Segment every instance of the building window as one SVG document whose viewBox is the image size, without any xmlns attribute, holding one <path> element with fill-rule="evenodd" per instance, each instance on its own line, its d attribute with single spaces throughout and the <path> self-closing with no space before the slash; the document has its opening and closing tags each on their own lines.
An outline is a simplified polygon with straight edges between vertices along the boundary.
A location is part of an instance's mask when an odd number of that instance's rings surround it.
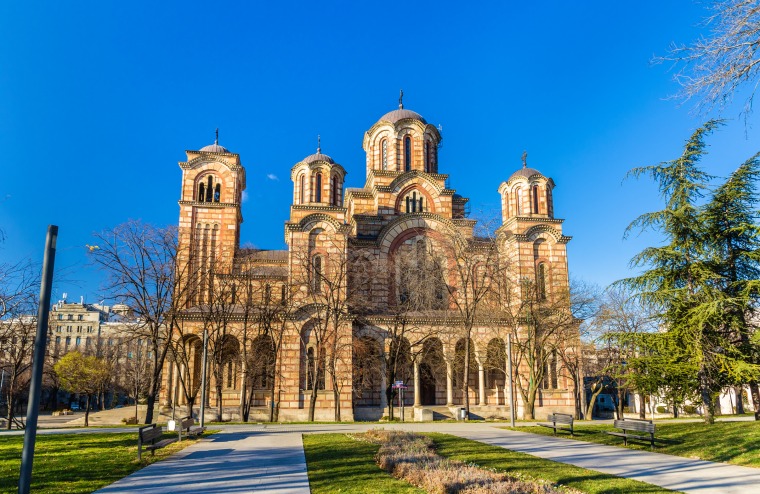
<svg viewBox="0 0 760 494">
<path fill-rule="evenodd" d="M 80 333 L 82 332 L 82 326 L 77 326 L 77 332 Z"/>
<path fill-rule="evenodd" d="M 317 294 L 322 294 L 322 281 L 323 275 L 322 256 L 314 256 L 313 260 L 312 287 L 313 292 Z"/>
<path fill-rule="evenodd" d="M 85 340 L 85 345 L 86 347 L 90 347 L 91 343 L 91 339 L 88 335 Z"/>
<path fill-rule="evenodd" d="M 307 368 L 307 376 L 306 389 L 309 390 L 313 389 L 313 383 L 316 375 L 316 390 L 324 390 L 325 388 L 324 359 L 322 362 L 317 362 L 314 355 L 314 348 L 310 347 L 307 351 L 307 360 L 306 364 Z"/>
<path fill-rule="evenodd" d="M 94 332 L 93 331 L 93 330 L 92 326 L 88 326 L 87 328 L 87 332 L 90 333 Z"/>
<path fill-rule="evenodd" d="M 68 314 L 68 315 L 67 319 L 69 320 L 73 320 L 73 316 L 72 314 Z"/>
<path fill-rule="evenodd" d="M 77 316 L 77 320 L 81 321 L 82 319 L 83 321 L 83 314 L 82 316 L 81 314 Z"/>
<path fill-rule="evenodd" d="M 67 326 L 67 332 L 71 333 L 72 331 L 72 326 Z"/>
<path fill-rule="evenodd" d="M 58 320 L 63 320 L 63 316 L 62 314 L 58 314 Z"/>
<path fill-rule="evenodd" d="M 271 286 L 268 284 L 265 285 L 264 296 L 264 303 L 265 305 L 269 305 L 271 301 Z"/>
<path fill-rule="evenodd" d="M 425 212 L 425 204 L 423 194 L 415 190 L 407 194 L 403 199 L 402 203 L 404 204 L 405 211 L 406 213 Z"/>
<path fill-rule="evenodd" d="M 71 343 L 71 337 L 69 336 L 67 336 L 65 340 L 65 345 L 67 349 L 70 345 Z"/>
<path fill-rule="evenodd" d="M 515 191 L 516 215 L 520 215 L 522 211 L 522 189 L 518 187 Z"/>
<path fill-rule="evenodd" d="M 205 194 L 206 188 L 204 183 L 200 183 L 198 191 L 197 201 L 200 202 L 204 202 L 205 200 Z"/>
<path fill-rule="evenodd" d="M 62 329 L 59 325 L 57 328 L 56 326 L 56 332 L 60 333 L 61 331 L 62 333 Z"/>
<path fill-rule="evenodd" d="M 388 142 L 387 139 L 383 139 L 381 143 L 381 156 L 382 170 L 387 170 L 388 162 L 388 153 L 387 146 Z"/>
<path fill-rule="evenodd" d="M 339 207 L 341 202 L 341 187 L 340 182 L 337 176 L 332 176 L 332 204 L 337 207 Z"/>
<path fill-rule="evenodd" d="M 539 214 L 539 202 L 538 191 L 538 187 L 539 186 L 535 185 L 532 188 L 532 193 L 533 213 Z"/>
<path fill-rule="evenodd" d="M 55 340 L 56 347 L 57 346 L 59 346 L 61 341 L 61 337 L 59 336 L 57 336 Z"/>
<path fill-rule="evenodd" d="M 407 172 L 411 170 L 412 154 L 412 141 L 410 136 L 406 136 L 404 140 L 404 167 Z"/>
<path fill-rule="evenodd" d="M 78 346 L 81 344 L 81 337 L 77 336 L 75 341 L 75 345 Z"/>
<path fill-rule="evenodd" d="M 537 290 L 537 294 L 540 300 L 546 300 L 546 267 L 545 263 L 542 263 L 537 266 L 537 274 L 536 278 Z"/>
<path fill-rule="evenodd" d="M 304 201 L 305 195 L 305 175 L 303 174 L 302 173 L 299 179 L 299 204 L 304 204 L 305 200 Z"/>
<path fill-rule="evenodd" d="M 317 203 L 321 202 L 322 184 L 322 177 L 321 173 L 317 173 L 316 175 L 315 182 L 315 188 L 314 199 Z"/>
<path fill-rule="evenodd" d="M 430 148 L 429 141 L 426 140 L 424 144 L 424 152 L 425 158 L 424 156 L 425 164 L 425 172 L 430 172 Z"/>
</svg>

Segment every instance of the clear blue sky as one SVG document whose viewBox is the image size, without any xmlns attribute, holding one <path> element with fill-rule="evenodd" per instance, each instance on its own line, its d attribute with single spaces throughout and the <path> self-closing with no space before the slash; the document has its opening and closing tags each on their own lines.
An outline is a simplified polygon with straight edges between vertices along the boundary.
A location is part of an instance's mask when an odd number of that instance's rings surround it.
<svg viewBox="0 0 760 494">
<path fill-rule="evenodd" d="M 58 284 L 57 291 L 94 301 L 100 298 L 100 275 L 87 264 L 85 244 L 93 243 L 92 234 L 133 218 L 161 225 L 176 224 L 181 175 L 177 162 L 185 159 L 184 151 L 212 143 L 215 128 L 220 127 L 220 144 L 239 154 L 248 171 L 242 242 L 264 248 L 284 248 L 283 229 L 292 195 L 289 172 L 294 163 L 315 151 L 317 133 L 322 135 L 322 149 L 347 169 L 347 186 L 364 185 L 363 133 L 384 113 L 396 107 L 399 88 L 405 89 L 405 105 L 444 129 L 439 168 L 463 196 L 470 197 L 473 211 L 498 208 L 497 186 L 519 167 L 522 152 L 527 149 L 529 164 L 555 179 L 555 214 L 566 219 L 565 233 L 574 237 L 568 248 L 571 275 L 603 285 L 630 274 L 628 260 L 655 236 L 622 239 L 625 226 L 640 213 L 661 207 L 653 186 L 647 182 L 623 181 L 627 169 L 677 157 L 686 138 L 703 120 L 665 97 L 677 91 L 667 67 L 650 65 L 651 56 L 664 53 L 671 42 L 688 43 L 704 32 L 697 24 L 705 14 L 704 5 L 684 0 L 621 2 L 439 2 L 372 3 L 368 2 L 175 2 L 2 2 L 0 11 L 0 225 L 8 237 L 0 247 L 0 261 L 12 261 L 27 255 L 40 260 L 47 224 L 60 225 L 57 266 L 68 271 L 66 284 Z M 725 115 L 733 120 L 710 140 L 710 156 L 703 164 L 709 173 L 724 176 L 759 149 L 758 130 L 737 119 L 738 110 L 731 107 Z"/>
</svg>

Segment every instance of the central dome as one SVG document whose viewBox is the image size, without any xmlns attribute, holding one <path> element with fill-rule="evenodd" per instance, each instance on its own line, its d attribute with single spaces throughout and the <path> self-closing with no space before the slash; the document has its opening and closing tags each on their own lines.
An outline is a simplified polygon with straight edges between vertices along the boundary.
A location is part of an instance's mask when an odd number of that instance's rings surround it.
<svg viewBox="0 0 760 494">
<path fill-rule="evenodd" d="M 201 152 L 224 153 L 229 153 L 228 149 L 216 143 L 213 144 L 205 146 L 200 149 Z"/>
<path fill-rule="evenodd" d="M 308 156 L 302 160 L 304 162 L 308 164 L 318 161 L 322 161 L 326 162 L 330 164 L 335 164 L 334 160 L 330 156 L 323 154 L 318 149 L 318 152 L 314 154 Z"/>
<path fill-rule="evenodd" d="M 380 118 L 380 121 L 388 121 L 394 124 L 403 119 L 412 119 L 417 120 L 423 123 L 423 124 L 427 124 L 426 120 L 419 114 L 411 110 L 401 108 L 389 112 L 384 115 Z"/>
</svg>

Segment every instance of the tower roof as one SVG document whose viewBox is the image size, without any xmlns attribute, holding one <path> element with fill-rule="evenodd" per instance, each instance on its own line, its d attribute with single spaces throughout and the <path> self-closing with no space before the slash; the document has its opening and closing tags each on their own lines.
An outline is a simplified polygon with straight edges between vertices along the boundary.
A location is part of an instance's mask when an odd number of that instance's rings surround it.
<svg viewBox="0 0 760 494">
<path fill-rule="evenodd" d="M 529 178 L 534 175 L 538 175 L 543 176 L 543 174 L 537 170 L 533 168 L 523 167 L 513 173 L 510 177 L 510 179 L 517 177 L 522 177 Z"/>
<path fill-rule="evenodd" d="M 335 161 L 329 156 L 320 152 L 305 157 L 302 161 L 308 164 L 318 161 L 324 161 L 331 164 L 335 164 Z"/>
<path fill-rule="evenodd" d="M 412 119 L 417 120 L 423 123 L 423 124 L 427 124 L 426 120 L 418 113 L 408 109 L 400 108 L 389 112 L 382 116 L 379 120 L 382 121 L 388 121 L 394 124 L 399 121 L 403 119 Z"/>
<path fill-rule="evenodd" d="M 218 144 L 219 129 L 217 128 L 215 132 L 215 139 L 214 143 L 203 147 L 199 150 L 202 152 L 225 153 L 230 153 L 230 151 L 224 147 Z"/>
</svg>

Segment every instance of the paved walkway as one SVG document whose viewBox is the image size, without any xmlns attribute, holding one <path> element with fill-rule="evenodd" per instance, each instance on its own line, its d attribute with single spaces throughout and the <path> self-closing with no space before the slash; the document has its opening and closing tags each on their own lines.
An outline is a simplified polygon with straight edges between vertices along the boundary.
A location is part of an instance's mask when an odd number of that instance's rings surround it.
<svg viewBox="0 0 760 494">
<path fill-rule="evenodd" d="M 97 492 L 102 493 L 162 493 L 171 492 L 194 493 L 309 493 L 309 488 L 301 435 L 306 433 L 359 432 L 379 426 L 375 424 L 315 424 L 311 425 L 257 425 L 221 426 L 222 433 L 207 438 L 164 461 L 153 464 Z M 695 460 L 667 455 L 501 429 L 503 425 L 448 423 L 385 424 L 381 427 L 424 432 L 443 432 L 548 459 L 614 475 L 630 478 L 678 491 L 699 494 L 760 494 L 760 469 Z"/>
<path fill-rule="evenodd" d="M 117 493 L 165 494 L 170 493 L 264 493 L 305 494 L 310 492 L 301 434 L 293 433 L 271 433 L 227 432 L 206 438 L 163 461 L 152 464 L 96 492 L 104 494 Z"/>
</svg>

